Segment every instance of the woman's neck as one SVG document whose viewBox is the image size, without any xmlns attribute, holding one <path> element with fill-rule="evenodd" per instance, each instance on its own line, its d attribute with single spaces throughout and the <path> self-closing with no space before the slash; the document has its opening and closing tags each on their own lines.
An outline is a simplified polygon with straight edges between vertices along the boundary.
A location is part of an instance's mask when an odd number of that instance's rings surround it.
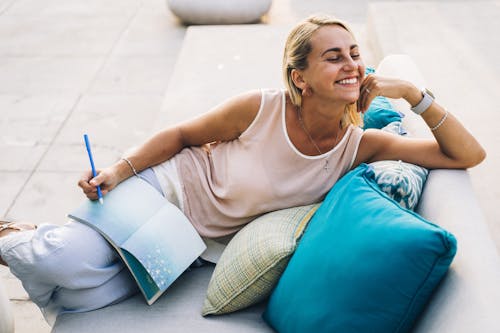
<svg viewBox="0 0 500 333">
<path fill-rule="evenodd" d="M 304 124 L 309 131 L 312 137 L 318 140 L 332 136 L 332 131 L 336 132 L 341 130 L 340 123 L 345 111 L 346 105 L 327 103 L 312 98 L 308 98 L 302 100 L 302 105 L 299 109 L 300 115 Z"/>
</svg>

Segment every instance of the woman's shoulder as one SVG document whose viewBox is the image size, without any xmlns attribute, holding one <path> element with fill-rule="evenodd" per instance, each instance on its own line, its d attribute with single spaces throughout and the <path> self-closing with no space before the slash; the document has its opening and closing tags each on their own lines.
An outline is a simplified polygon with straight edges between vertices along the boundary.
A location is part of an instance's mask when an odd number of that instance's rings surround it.
<svg viewBox="0 0 500 333">
<path fill-rule="evenodd" d="M 372 162 L 375 155 L 379 154 L 390 146 L 393 141 L 399 137 L 391 133 L 386 132 L 379 129 L 368 129 L 363 131 L 362 132 L 362 136 L 360 141 L 356 159 L 357 164 L 365 162 L 365 163 Z"/>
<path fill-rule="evenodd" d="M 266 109 L 281 108 L 283 104 L 286 100 L 286 91 L 282 89 L 260 89 L 258 90 L 251 90 L 239 95 L 236 97 L 239 101 L 241 106 L 248 110 L 252 110 L 251 113 L 255 112 L 254 116 L 259 111 L 265 108 Z"/>
<path fill-rule="evenodd" d="M 261 90 L 251 91 L 246 94 L 249 104 L 246 105 L 247 112 L 246 113 L 245 130 L 242 131 L 240 138 L 243 138 L 248 135 L 253 136 L 261 126 L 258 124 L 265 124 L 276 123 L 282 113 L 279 111 L 283 109 L 283 102 L 285 99 L 284 90 L 276 89 L 259 89 Z"/>
<path fill-rule="evenodd" d="M 253 90 L 249 90 L 238 94 L 230 98 L 225 102 L 231 102 L 231 101 L 241 105 L 244 106 L 252 107 L 259 106 L 262 98 L 263 93 L 262 90 L 255 89 Z"/>
<path fill-rule="evenodd" d="M 241 120 L 245 123 L 250 123 L 251 121 L 256 115 L 261 107 L 262 102 L 263 98 L 263 92 L 260 90 L 251 90 L 244 92 L 240 93 L 230 98 L 217 107 L 215 108 L 218 109 L 225 110 L 222 112 L 226 113 L 225 118 L 232 118 L 231 115 L 234 115 L 235 120 Z"/>
</svg>

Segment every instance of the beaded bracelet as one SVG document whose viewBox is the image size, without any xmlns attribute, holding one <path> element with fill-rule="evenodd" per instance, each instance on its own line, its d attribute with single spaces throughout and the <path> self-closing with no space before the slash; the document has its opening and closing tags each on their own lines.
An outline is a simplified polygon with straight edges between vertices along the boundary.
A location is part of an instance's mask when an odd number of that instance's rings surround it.
<svg viewBox="0 0 500 333">
<path fill-rule="evenodd" d="M 444 115 L 441 119 L 435 126 L 430 128 L 431 131 L 435 131 L 444 123 L 448 116 L 448 112 L 449 111 L 445 110 L 445 114 Z"/>
<path fill-rule="evenodd" d="M 122 156 L 121 160 L 124 160 L 129 166 L 133 172 L 135 176 L 139 177 L 140 179 L 140 177 L 137 171 L 131 162 L 127 158 L 123 157 Z"/>
</svg>

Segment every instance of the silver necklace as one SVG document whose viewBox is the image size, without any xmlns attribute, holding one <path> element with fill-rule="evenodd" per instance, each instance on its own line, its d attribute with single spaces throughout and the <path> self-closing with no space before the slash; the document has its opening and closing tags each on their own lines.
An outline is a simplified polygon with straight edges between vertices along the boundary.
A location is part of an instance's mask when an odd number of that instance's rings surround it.
<svg viewBox="0 0 500 333">
<path fill-rule="evenodd" d="M 297 114 L 299 122 L 303 130 L 320 155 L 323 155 L 323 153 L 318 146 L 307 129 L 304 123 L 301 113 L 301 109 L 300 107 L 296 107 Z M 326 172 L 330 171 L 329 170 L 329 161 L 326 155 L 324 158 L 325 164 L 323 168 Z M 339 129 L 336 134 L 334 145 L 335 146 L 337 142 L 339 133 L 340 133 L 340 129 Z"/>
</svg>

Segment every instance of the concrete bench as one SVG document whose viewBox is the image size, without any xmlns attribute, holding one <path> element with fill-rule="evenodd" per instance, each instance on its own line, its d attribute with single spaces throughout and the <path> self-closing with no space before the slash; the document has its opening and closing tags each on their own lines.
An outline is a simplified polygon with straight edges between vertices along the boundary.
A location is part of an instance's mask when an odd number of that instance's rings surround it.
<svg viewBox="0 0 500 333">
<path fill-rule="evenodd" d="M 500 260 L 471 187 L 468 172 L 459 170 L 435 170 L 430 173 L 421 201 L 418 212 L 428 219 L 446 228 L 457 237 L 459 250 L 449 272 L 415 327 L 415 332 L 496 332 L 499 328 L 496 313 L 500 307 Z M 159 128 L 193 116 L 205 111 L 222 100 L 235 94 L 250 89 L 265 87 L 281 87 L 281 59 L 283 43 L 288 30 L 257 26 L 216 27 L 190 27 L 165 96 L 165 101 L 157 123 Z M 89 332 L 93 333 L 115 331 L 124 333 L 145 331 L 156 332 L 271 332 L 260 316 L 266 304 L 260 304 L 239 312 L 223 316 L 204 318 L 200 313 L 213 266 L 207 266 L 189 270 L 152 306 L 148 306 L 139 294 L 121 303 L 88 313 L 59 315 L 52 332 Z M 403 56 L 387 58 L 382 64 L 379 73 L 403 77 L 422 85 L 423 79 L 410 58 Z M 405 120 L 407 126 L 414 135 L 425 136 L 430 132 L 409 113 Z M 403 103 L 395 103 L 399 110 L 408 113 L 408 106 Z"/>
</svg>

